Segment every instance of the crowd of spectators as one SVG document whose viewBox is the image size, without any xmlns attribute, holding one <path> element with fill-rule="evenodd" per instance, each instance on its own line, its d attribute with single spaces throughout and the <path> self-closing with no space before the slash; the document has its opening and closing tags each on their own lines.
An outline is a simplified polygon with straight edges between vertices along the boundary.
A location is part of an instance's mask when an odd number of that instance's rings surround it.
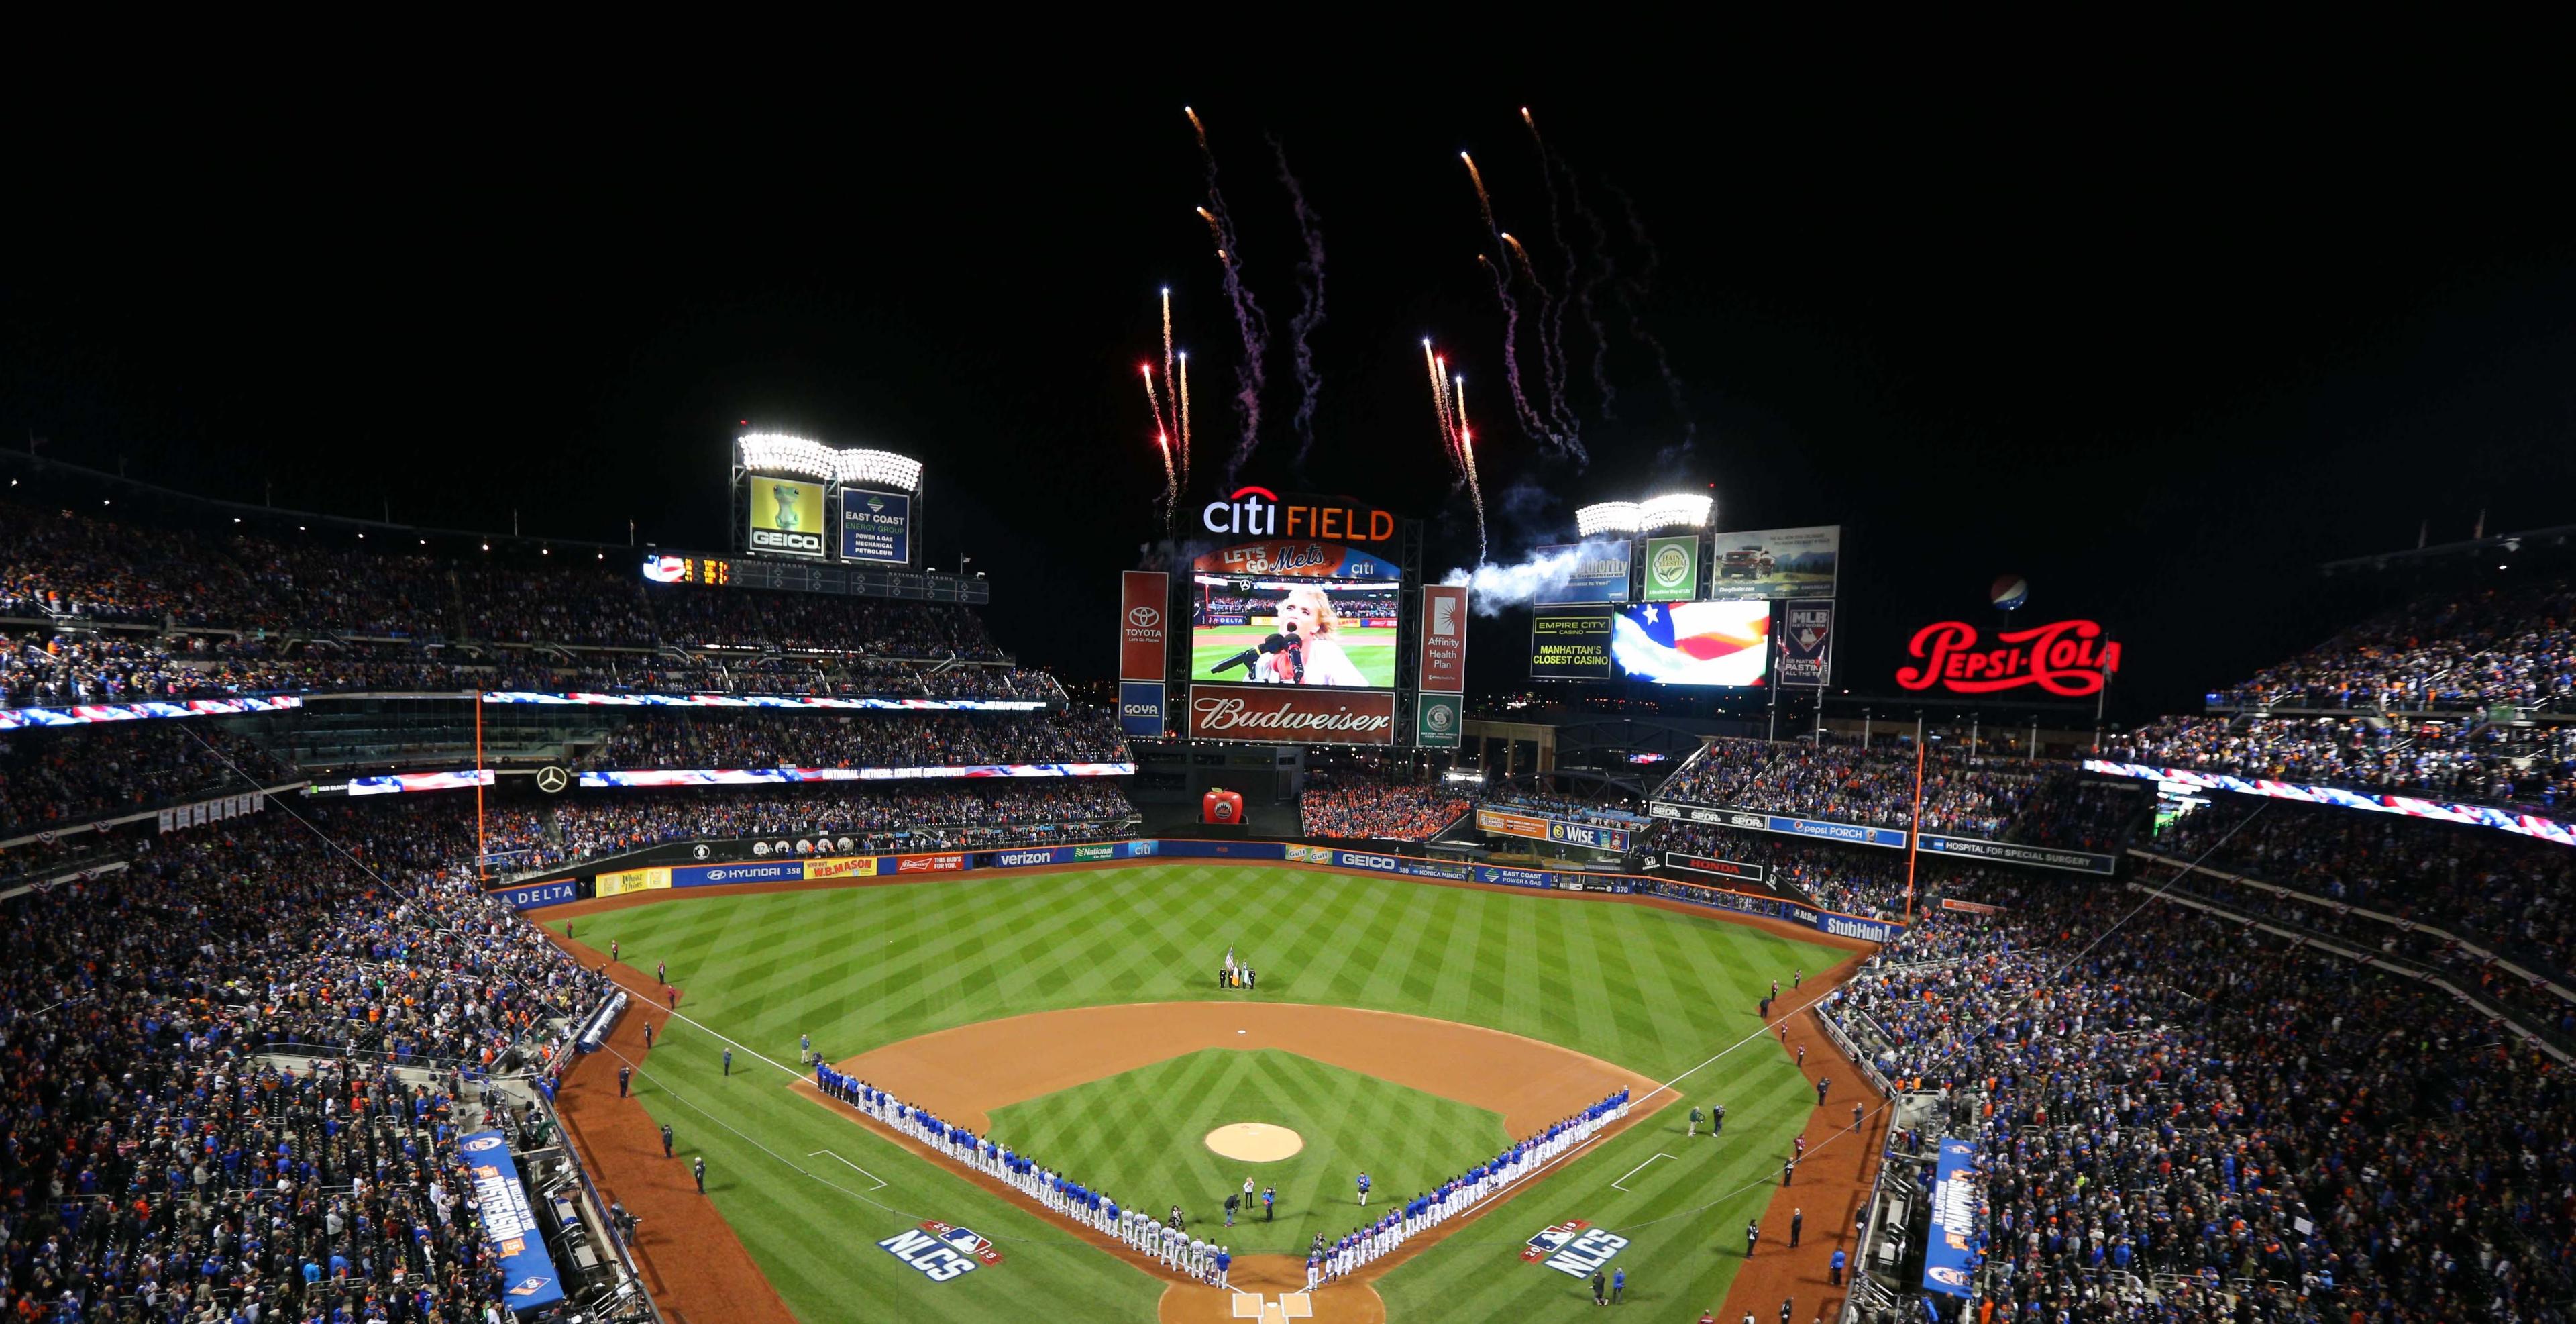
<svg viewBox="0 0 2576 1324">
<path fill-rule="evenodd" d="M 2313 783 L 2430 798 L 2529 807 L 2545 815 L 2576 804 L 2576 725 L 2494 725 L 2478 717 L 2447 718 L 2300 716 L 2211 716 L 2169 717 L 2107 743 L 2104 757 L 2143 764 L 2185 767 L 2261 779 Z"/>
<path fill-rule="evenodd" d="M 470 817 L 449 806 L 307 809 L 374 877 L 277 812 L 142 843 L 131 871 L 0 902 L 0 1061 L 0 1192 L 0 1311 L 13 1320 L 191 1323 L 261 1319 L 459 1324 L 509 1316 L 510 1296 L 488 1243 L 459 1138 L 487 1120 L 484 1074 L 548 1068 L 566 1050 L 561 1025 L 597 1004 L 607 986 L 445 868 L 470 848 Z M 431 1068 L 396 1076 L 390 1057 Z"/>
<path fill-rule="evenodd" d="M 253 790 L 293 780 L 293 771 L 248 740 L 199 719 L 137 722 L 105 726 L 23 730 L 0 735 L 0 840 L 89 824 L 196 797 Z"/>
<path fill-rule="evenodd" d="M 2207 807 L 2177 821 L 2153 843 L 2156 853 L 2287 887 L 2336 904 L 2370 909 L 2452 932 L 2553 972 L 2564 982 L 2576 982 L 2576 850 L 2485 828 L 2222 793 Z"/>
<path fill-rule="evenodd" d="M 902 851 L 1104 840 L 1133 835 L 1126 825 L 1137 816 L 1115 778 L 1033 780 L 981 779 L 964 784 L 893 783 L 613 792 L 540 805 L 495 804 L 486 811 L 486 849 L 508 873 L 551 868 L 679 840 L 830 840 L 832 851 Z"/>
<path fill-rule="evenodd" d="M 1904 829 L 1913 823 L 1917 762 L 1910 748 L 1717 738 L 1668 778 L 1657 797 L 1822 820 Z M 2140 789 L 2105 781 L 2086 781 L 2073 767 L 2000 758 L 1975 758 L 1944 750 L 1923 760 L 1921 829 L 1926 832 L 2098 851 L 2112 851 L 2132 824 L 2142 803 Z"/>
<path fill-rule="evenodd" d="M 1473 804 L 1470 797 L 1443 785 L 1413 782 L 1400 775 L 1354 770 L 1310 770 L 1300 798 L 1301 833 L 1307 837 L 1407 841 L 1427 841 L 1457 821 Z"/>
<path fill-rule="evenodd" d="M 2084 1321 L 2195 1318 L 2408 1321 L 2561 1318 L 2576 1230 L 2576 1118 L 2565 1072 L 2469 1007 L 2428 986 L 2173 904 L 2131 914 L 2135 895 L 2031 880 L 1994 881 L 1960 889 L 2001 910 L 1983 915 L 1931 910 L 1828 1000 L 1827 1011 L 1899 1085 L 1950 1090 L 1948 1131 L 1976 1140 L 1978 1286 L 1995 1318 Z"/>
<path fill-rule="evenodd" d="M 2427 595 L 2347 629 L 2306 652 L 2210 696 L 2216 703 L 2247 707 L 2466 712 L 2497 705 L 2561 707 L 2576 690 L 2576 581 L 2555 575 L 2516 585 Z"/>
<path fill-rule="evenodd" d="M 594 769 L 748 769 L 794 767 L 937 767 L 990 764 L 1127 761 L 1130 753 L 1116 721 L 1099 712 L 1072 711 L 1056 714 L 856 713 L 801 713 L 785 719 L 773 714 L 719 710 L 677 712 L 648 710 L 630 715 L 585 762 Z"/>
<path fill-rule="evenodd" d="M 1710 825 L 1665 821 L 1650 843 L 1662 851 L 1760 867 L 1764 884 L 1692 873 L 1691 880 L 1720 886 L 1793 893 L 1819 908 L 1877 919 L 1902 914 L 1907 871 L 1904 852 L 1774 834 L 1742 832 Z"/>
<path fill-rule="evenodd" d="M 1637 829 L 1653 823 L 1635 797 L 1603 787 L 1589 797 L 1564 791 L 1542 791 L 1523 787 L 1497 786 L 1486 790 L 1481 802 L 1496 807 L 1619 829 Z"/>
</svg>

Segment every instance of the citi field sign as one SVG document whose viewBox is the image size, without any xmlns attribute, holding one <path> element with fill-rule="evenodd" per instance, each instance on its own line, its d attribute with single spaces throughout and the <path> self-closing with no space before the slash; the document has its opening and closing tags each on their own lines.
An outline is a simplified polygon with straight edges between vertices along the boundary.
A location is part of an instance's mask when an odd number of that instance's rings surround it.
<svg viewBox="0 0 2576 1324">
<path fill-rule="evenodd" d="M 1964 622 L 1950 621 L 1927 625 L 1915 633 L 1908 651 L 1923 664 L 1900 668 L 1895 675 L 1899 686 L 1921 691 L 1936 687 L 1962 694 L 1990 693 L 2034 684 L 2052 694 L 2075 697 L 2098 694 L 2121 665 L 2121 644 L 2104 638 L 2102 627 L 2091 620 L 2068 620 L 2034 628 L 2001 632 L 1994 647 L 1980 647 L 1978 629 Z"/>
<path fill-rule="evenodd" d="M 1393 514 L 1338 498 L 1314 497 L 1292 494 L 1284 499 L 1269 488 L 1244 485 L 1227 498 L 1211 501 L 1202 508 L 1202 524 L 1208 533 L 1263 538 L 1309 538 L 1346 543 L 1376 543 L 1393 541 L 1398 527 Z"/>
</svg>

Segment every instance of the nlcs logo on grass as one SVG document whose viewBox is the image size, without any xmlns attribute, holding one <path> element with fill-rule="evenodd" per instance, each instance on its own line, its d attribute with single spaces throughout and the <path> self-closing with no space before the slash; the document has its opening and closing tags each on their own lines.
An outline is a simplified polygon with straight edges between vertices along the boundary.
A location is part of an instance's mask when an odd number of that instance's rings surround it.
<svg viewBox="0 0 2576 1324">
<path fill-rule="evenodd" d="M 876 1244 L 934 1282 L 947 1282 L 963 1276 L 983 1264 L 1000 1264 L 1003 1255 L 990 1242 L 970 1230 L 927 1219 L 917 1228 L 880 1241 Z"/>
<path fill-rule="evenodd" d="M 1524 1261 L 1543 1262 L 1548 1268 L 1582 1279 L 1605 1265 L 1631 1243 L 1628 1239 L 1588 1225 L 1584 1220 L 1570 1220 L 1543 1230 L 1530 1238 L 1523 1253 Z"/>
</svg>

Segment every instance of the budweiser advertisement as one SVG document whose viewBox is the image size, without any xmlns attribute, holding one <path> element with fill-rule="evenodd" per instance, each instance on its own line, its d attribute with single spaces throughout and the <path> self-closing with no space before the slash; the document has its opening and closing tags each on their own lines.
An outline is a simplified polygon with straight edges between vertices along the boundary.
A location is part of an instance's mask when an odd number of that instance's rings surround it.
<svg viewBox="0 0 2576 1324">
<path fill-rule="evenodd" d="M 1119 661 L 1121 681 L 1163 681 L 1168 639 L 1168 575 L 1162 572 L 1123 571 Z"/>
<path fill-rule="evenodd" d="M 1251 684 L 1198 684 L 1191 686 L 1187 730 L 1193 738 L 1299 744 L 1394 744 L 1394 697 L 1392 693 Z"/>
</svg>

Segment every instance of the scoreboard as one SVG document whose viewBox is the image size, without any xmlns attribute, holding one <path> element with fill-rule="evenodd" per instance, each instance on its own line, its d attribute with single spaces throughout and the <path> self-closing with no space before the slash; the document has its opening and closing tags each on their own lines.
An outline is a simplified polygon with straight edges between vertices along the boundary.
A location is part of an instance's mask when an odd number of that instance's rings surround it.
<svg viewBox="0 0 2576 1324">
<path fill-rule="evenodd" d="M 861 568 L 850 565 L 784 561 L 751 557 L 715 557 L 681 554 L 645 556 L 642 567 L 643 578 L 654 583 L 731 587 L 979 605 L 989 604 L 989 581 L 969 576 Z"/>
</svg>

